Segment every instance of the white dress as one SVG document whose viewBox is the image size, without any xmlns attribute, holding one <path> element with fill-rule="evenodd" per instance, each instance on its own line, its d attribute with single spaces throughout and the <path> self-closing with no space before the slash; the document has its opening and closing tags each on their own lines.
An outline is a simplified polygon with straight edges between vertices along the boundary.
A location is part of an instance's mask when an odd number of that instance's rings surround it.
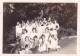
<svg viewBox="0 0 80 56">
<path fill-rule="evenodd" d="M 41 51 L 39 52 L 46 51 L 49 44 L 48 40 L 49 34 L 50 33 L 43 33 L 45 36 L 44 41 L 43 39 L 44 42 L 40 48 L 39 46 L 39 49 L 37 50 Z"/>
<path fill-rule="evenodd" d="M 48 45 L 48 39 L 50 34 L 47 32 L 48 33 L 43 33 L 44 36 L 45 34 L 45 44 Z"/>
<path fill-rule="evenodd" d="M 25 49 L 25 54 L 31 54 L 33 52 L 28 48 Z"/>
<path fill-rule="evenodd" d="M 55 38 L 50 37 L 49 39 L 51 42 L 48 46 L 48 48 L 54 49 L 58 48 L 58 40 L 53 39 Z"/>
<path fill-rule="evenodd" d="M 42 26 L 42 33 L 44 33 L 46 28 L 46 25 Z"/>
<path fill-rule="evenodd" d="M 38 48 L 38 52 L 39 50 L 41 52 L 46 51 L 46 46 L 45 42 Z"/>
<path fill-rule="evenodd" d="M 33 39 L 35 37 L 33 36 L 37 36 L 37 33 L 30 32 L 32 33 L 30 33 L 30 38 Z"/>
<path fill-rule="evenodd" d="M 23 24 L 22 29 L 25 29 L 26 27 L 26 25 L 24 25 Z"/>
<path fill-rule="evenodd" d="M 42 26 L 38 26 L 37 28 L 37 32 L 38 38 L 41 37 L 42 33 Z"/>
<path fill-rule="evenodd" d="M 56 25 L 52 23 L 50 24 L 52 25 L 47 26 L 50 28 L 48 29 L 53 29 L 48 31 L 51 33 L 49 34 L 56 36 L 57 36 L 57 34 Z"/>
<path fill-rule="evenodd" d="M 32 28 L 36 28 L 37 26 L 34 22 L 32 25 Z"/>
<path fill-rule="evenodd" d="M 27 33 L 25 34 L 23 34 L 21 38 L 21 44 L 22 48 L 25 48 L 26 43 L 27 44 L 25 39 L 27 35 L 28 36 L 30 35 Z"/>
<path fill-rule="evenodd" d="M 31 47 L 35 46 L 33 45 L 34 39 L 33 41 L 34 36 L 37 36 L 37 33 L 35 33 L 31 32 L 30 35 L 30 41 L 32 42 Z"/>
<path fill-rule="evenodd" d="M 16 37 L 19 36 L 21 37 L 22 33 L 22 28 L 17 25 L 16 28 Z"/>
<path fill-rule="evenodd" d="M 32 32 L 32 26 L 27 25 L 25 29 L 27 30 L 29 34 Z"/>
<path fill-rule="evenodd" d="M 31 54 L 32 53 L 30 49 L 29 48 L 25 48 L 25 50 L 22 50 L 18 52 L 21 54 Z"/>
<path fill-rule="evenodd" d="M 20 52 L 19 50 L 19 54 L 25 54 L 25 50 L 21 50 Z"/>
</svg>

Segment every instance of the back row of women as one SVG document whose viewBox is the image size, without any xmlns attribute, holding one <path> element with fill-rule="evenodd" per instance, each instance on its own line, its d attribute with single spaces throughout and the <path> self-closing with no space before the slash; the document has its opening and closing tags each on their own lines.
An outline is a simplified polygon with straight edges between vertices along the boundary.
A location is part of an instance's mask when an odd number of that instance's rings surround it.
<svg viewBox="0 0 80 56">
<path fill-rule="evenodd" d="M 57 31 L 59 29 L 59 25 L 56 21 L 55 19 L 52 23 L 51 19 L 50 17 L 47 21 L 46 18 L 42 18 L 45 20 L 41 21 L 43 20 L 38 20 L 34 21 L 33 19 L 30 23 L 27 19 L 27 22 L 22 21 L 22 23 L 17 22 L 16 29 L 16 37 L 19 37 L 20 38 L 20 42 L 19 45 L 20 43 L 20 48 L 23 49 L 24 47 L 25 53 L 30 53 L 28 52 L 32 50 L 30 49 L 37 49 L 37 51 L 41 52 L 45 51 L 49 51 L 49 49 L 57 49 L 61 47 L 58 45 L 58 41 L 57 34 L 58 36 Z M 24 53 L 22 52 L 20 51 L 20 53 Z"/>
</svg>

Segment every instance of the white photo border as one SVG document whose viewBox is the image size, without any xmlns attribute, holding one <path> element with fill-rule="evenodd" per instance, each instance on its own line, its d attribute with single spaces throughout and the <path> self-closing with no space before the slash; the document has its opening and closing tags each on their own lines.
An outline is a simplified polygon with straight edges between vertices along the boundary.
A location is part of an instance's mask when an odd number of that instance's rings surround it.
<svg viewBox="0 0 80 56">
<path fill-rule="evenodd" d="M 54 56 L 52 55 L 59 56 L 80 56 L 80 32 L 79 34 L 80 30 L 80 22 L 79 24 L 80 20 L 80 0 L 0 0 L 0 56 L 11 56 L 9 55 L 13 56 L 17 56 L 17 55 L 21 56 L 25 55 L 24 56 L 28 55 L 26 56 L 45 56 L 43 55 L 48 56 Z M 40 2 L 45 3 L 77 3 L 77 54 L 13 54 L 15 55 L 11 54 L 3 54 L 2 50 L 3 48 L 3 4 L 4 2 L 17 3 L 36 3 L 34 2 L 38 3 L 42 3 Z"/>
</svg>

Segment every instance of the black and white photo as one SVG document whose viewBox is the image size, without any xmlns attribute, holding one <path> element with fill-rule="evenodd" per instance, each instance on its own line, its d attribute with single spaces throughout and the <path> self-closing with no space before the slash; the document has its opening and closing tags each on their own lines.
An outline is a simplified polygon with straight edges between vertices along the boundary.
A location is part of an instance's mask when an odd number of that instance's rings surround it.
<svg viewBox="0 0 80 56">
<path fill-rule="evenodd" d="M 76 54 L 77 52 L 77 3 L 16 3 L 4 2 L 3 5 L 3 53 L 6 54 Z"/>
</svg>

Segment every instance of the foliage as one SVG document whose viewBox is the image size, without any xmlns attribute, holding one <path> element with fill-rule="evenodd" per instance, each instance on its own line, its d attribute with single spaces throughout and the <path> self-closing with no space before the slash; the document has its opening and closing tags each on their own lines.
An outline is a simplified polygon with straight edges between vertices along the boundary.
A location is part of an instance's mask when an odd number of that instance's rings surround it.
<svg viewBox="0 0 80 56">
<path fill-rule="evenodd" d="M 60 25 L 61 27 L 66 28 L 70 28 L 77 29 L 77 4 L 75 3 L 11 3 L 12 6 L 15 8 L 13 10 L 12 7 L 8 6 L 11 4 L 10 3 L 4 3 L 4 16 L 8 18 L 7 19 L 3 18 L 6 20 L 6 23 L 8 19 L 12 22 L 9 24 L 13 24 L 11 23 L 23 20 L 25 21 L 29 19 L 30 20 L 32 20 L 41 16 L 42 16 L 42 19 L 44 17 L 48 19 L 50 16 L 52 19 L 52 20 L 56 19 Z M 41 11 L 42 9 L 43 11 L 42 13 Z M 5 15 L 8 14 L 8 16 Z M 11 19 L 10 17 L 11 15 Z M 42 14 L 43 13 L 43 16 Z"/>
</svg>

